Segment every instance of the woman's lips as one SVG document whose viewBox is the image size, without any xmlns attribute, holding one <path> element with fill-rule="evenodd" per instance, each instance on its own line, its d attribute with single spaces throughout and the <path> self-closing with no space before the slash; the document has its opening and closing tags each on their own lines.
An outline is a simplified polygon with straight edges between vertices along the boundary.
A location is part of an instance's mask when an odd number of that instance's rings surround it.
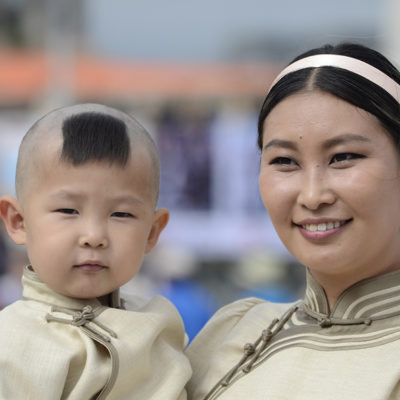
<svg viewBox="0 0 400 400">
<path fill-rule="evenodd" d="M 307 223 L 297 224 L 301 234 L 306 238 L 312 240 L 323 240 L 341 231 L 345 225 L 351 221 L 352 220 L 338 220 L 334 221 L 318 222 L 312 223 L 307 221 Z"/>
</svg>

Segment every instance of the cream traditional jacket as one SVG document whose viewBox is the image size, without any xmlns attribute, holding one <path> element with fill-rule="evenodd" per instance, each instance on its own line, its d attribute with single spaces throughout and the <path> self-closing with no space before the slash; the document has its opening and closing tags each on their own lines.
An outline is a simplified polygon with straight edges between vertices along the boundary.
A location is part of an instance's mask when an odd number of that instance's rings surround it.
<svg viewBox="0 0 400 400">
<path fill-rule="evenodd" d="M 191 360 L 194 373 L 188 388 L 188 399 L 193 400 L 213 399 L 224 400 L 389 400 L 400 399 L 400 270 L 396 272 L 359 282 L 342 294 L 333 310 L 329 312 L 327 298 L 321 286 L 309 275 L 305 300 L 296 304 L 273 304 L 257 299 L 247 299 L 236 302 L 220 310 L 210 321 L 190 346 L 187 353 Z"/>
<path fill-rule="evenodd" d="M 87 300 L 72 299 L 56 293 L 43 283 L 33 271 L 26 269 L 23 278 L 23 299 L 0 311 L 0 400 L 87 400 L 91 399 L 124 400 L 186 400 L 186 393 L 184 387 L 191 375 L 191 367 L 183 351 L 185 344 L 184 328 L 178 313 L 172 304 L 158 295 L 146 302 L 142 301 L 126 302 L 120 300 L 117 292 L 111 296 L 112 307 L 103 307 L 97 299 Z M 128 311 L 122 308 L 133 309 Z"/>
</svg>

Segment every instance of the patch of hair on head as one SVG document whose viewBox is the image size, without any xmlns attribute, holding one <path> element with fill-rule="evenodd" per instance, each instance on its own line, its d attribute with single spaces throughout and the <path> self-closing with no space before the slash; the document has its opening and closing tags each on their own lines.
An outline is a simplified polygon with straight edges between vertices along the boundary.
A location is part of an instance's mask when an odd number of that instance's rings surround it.
<svg viewBox="0 0 400 400">
<path fill-rule="evenodd" d="M 123 167 L 126 165 L 130 155 L 130 142 L 125 122 L 120 119 L 110 115 L 99 112 L 82 112 L 68 117 L 64 120 L 62 125 L 63 145 L 61 155 L 61 160 L 72 163 L 74 165 L 79 165 L 91 161 L 109 161 L 111 165 L 114 162 Z"/>
</svg>

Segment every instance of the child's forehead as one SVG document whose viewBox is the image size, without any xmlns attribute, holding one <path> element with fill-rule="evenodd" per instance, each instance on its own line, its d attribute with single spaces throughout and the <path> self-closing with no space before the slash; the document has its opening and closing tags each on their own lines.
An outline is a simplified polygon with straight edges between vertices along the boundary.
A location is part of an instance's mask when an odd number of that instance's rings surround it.
<svg viewBox="0 0 400 400">
<path fill-rule="evenodd" d="M 54 140 L 45 143 L 43 148 L 32 157 L 31 166 L 28 171 L 32 178 L 34 176 L 40 180 L 50 176 L 58 178 L 61 186 L 64 178 L 75 179 L 85 182 L 94 174 L 98 176 L 105 176 L 112 181 L 112 177 L 118 175 L 119 178 L 125 181 L 127 186 L 131 182 L 138 180 L 143 181 L 147 187 L 149 181 L 153 181 L 153 167 L 150 155 L 145 146 L 141 145 L 135 146 L 130 153 L 127 163 L 123 165 L 106 159 L 100 160 L 88 160 L 76 165 L 72 162 L 61 157 L 62 147 L 62 140 Z M 106 179 L 104 179 L 102 184 L 106 184 Z"/>
<path fill-rule="evenodd" d="M 123 166 L 103 160 L 97 161 L 88 161 L 79 165 L 75 165 L 59 158 L 56 152 L 40 158 L 31 170 L 30 184 L 28 184 L 28 194 L 31 189 L 48 197 L 55 196 L 53 199 L 59 198 L 82 199 L 95 195 L 98 202 L 119 198 L 124 194 L 134 193 L 152 204 L 154 195 L 153 190 L 153 173 L 150 160 L 145 152 L 135 151 L 127 163 Z"/>
<path fill-rule="evenodd" d="M 89 159 L 76 165 L 70 160 L 62 158 L 63 141 L 61 136 L 53 135 L 50 140 L 44 140 L 41 148 L 33 152 L 31 160 L 32 162 L 32 171 L 39 170 L 46 170 L 50 173 L 52 168 L 68 169 L 72 169 L 78 172 L 93 168 L 98 169 L 102 169 L 115 170 L 121 173 L 131 174 L 142 174 L 144 170 L 150 168 L 151 164 L 151 158 L 148 149 L 140 142 L 131 147 L 131 151 L 127 163 L 123 165 L 108 159 Z"/>
<path fill-rule="evenodd" d="M 60 185 L 63 185 L 63 179 L 74 181 L 79 179 L 82 183 L 88 183 L 88 180 L 95 175 L 100 178 L 96 182 L 102 182 L 102 185 L 111 183 L 113 177 L 117 177 L 121 180 L 125 181 L 126 185 L 137 180 L 143 181 L 151 179 L 150 159 L 144 153 L 136 152 L 128 161 L 124 166 L 104 160 L 90 160 L 78 165 L 75 165 L 68 161 L 55 158 L 53 162 L 44 161 L 42 169 L 44 177 L 52 175 L 59 178 Z"/>
<path fill-rule="evenodd" d="M 17 195 L 23 191 L 33 174 L 51 173 L 51 169 L 61 165 L 71 168 L 68 158 L 63 160 L 64 140 L 64 124 L 69 118 L 85 114 L 91 119 L 91 114 L 95 120 L 98 115 L 112 117 L 126 125 L 125 131 L 129 141 L 122 148 L 130 147 L 128 164 L 118 166 L 125 174 L 132 174 L 132 158 L 136 170 L 147 176 L 144 168 L 149 168 L 154 176 L 151 180 L 154 180 L 155 191 L 158 192 L 159 168 L 157 151 L 151 138 L 144 128 L 133 118 L 121 111 L 105 106 L 97 104 L 81 104 L 52 111 L 39 120 L 30 130 L 21 144 L 17 170 L 16 184 L 17 188 Z M 112 158 L 95 159 L 93 164 L 99 166 L 110 166 L 117 167 L 118 162 L 114 163 Z M 84 156 L 82 166 L 89 165 L 92 161 L 89 156 Z M 79 169 L 79 164 L 73 166 Z M 137 159 L 142 160 L 138 165 Z M 75 143 L 75 148 L 80 146 Z M 92 136 L 91 140 L 96 138 Z M 97 153 L 95 157 L 99 158 Z"/>
</svg>

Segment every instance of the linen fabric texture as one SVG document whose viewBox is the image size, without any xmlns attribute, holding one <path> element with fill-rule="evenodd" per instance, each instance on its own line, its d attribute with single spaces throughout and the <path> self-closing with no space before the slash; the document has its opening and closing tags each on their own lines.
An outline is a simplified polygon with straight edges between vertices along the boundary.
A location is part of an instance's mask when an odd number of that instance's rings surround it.
<svg viewBox="0 0 400 400">
<path fill-rule="evenodd" d="M 118 290 L 112 294 L 112 307 L 105 307 L 96 299 L 84 300 L 68 298 L 55 292 L 42 282 L 34 272 L 26 268 L 23 277 L 23 299 L 7 307 L 0 312 L 0 399 L 49 400 L 63 399 L 68 400 L 110 400 L 145 399 L 164 400 L 169 399 L 186 400 L 187 396 L 184 387 L 191 375 L 191 367 L 183 351 L 187 341 L 182 321 L 175 307 L 165 298 L 156 296 L 149 300 L 134 298 L 121 301 Z"/>
<path fill-rule="evenodd" d="M 245 399 L 258 400 L 272 399 L 277 400 L 352 400 L 356 399 L 383 400 L 400 399 L 400 270 L 360 282 L 344 292 L 330 313 L 324 289 L 308 273 L 306 298 L 296 304 L 276 304 L 253 298 L 239 300 L 218 311 L 188 348 L 187 353 L 191 361 L 194 373 L 188 387 L 188 397 L 193 400 L 241 400 Z M 280 323 L 275 321 L 271 336 L 267 327 L 275 319 L 288 319 L 281 329 L 275 329 Z M 243 354 L 250 349 L 254 351 L 246 358 Z M 239 360 L 246 360 L 237 368 Z M 225 384 L 218 383 L 225 376 Z"/>
</svg>

